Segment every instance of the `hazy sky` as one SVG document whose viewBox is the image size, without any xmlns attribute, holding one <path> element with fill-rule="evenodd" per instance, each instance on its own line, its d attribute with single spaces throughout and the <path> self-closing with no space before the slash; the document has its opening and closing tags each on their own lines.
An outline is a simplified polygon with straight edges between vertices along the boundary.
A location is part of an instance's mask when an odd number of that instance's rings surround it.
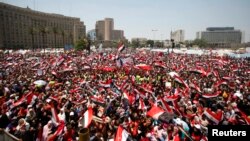
<svg viewBox="0 0 250 141">
<path fill-rule="evenodd" d="M 94 29 L 96 21 L 109 17 L 114 18 L 114 23 L 115 29 L 121 29 L 125 31 L 125 36 L 129 39 L 133 37 L 143 37 L 157 39 L 169 39 L 171 30 L 184 29 L 185 31 L 185 39 L 194 39 L 197 31 L 201 31 L 206 29 L 206 27 L 219 26 L 233 26 L 237 29 L 243 30 L 245 33 L 245 41 L 250 41 L 250 0 L 0 0 L 2 2 L 3 2 L 22 7 L 26 7 L 28 6 L 32 9 L 45 12 L 62 14 L 68 16 L 80 17 L 83 22 L 85 23 L 87 30 Z M 152 32 L 152 30 L 157 30 L 159 31 Z"/>
</svg>

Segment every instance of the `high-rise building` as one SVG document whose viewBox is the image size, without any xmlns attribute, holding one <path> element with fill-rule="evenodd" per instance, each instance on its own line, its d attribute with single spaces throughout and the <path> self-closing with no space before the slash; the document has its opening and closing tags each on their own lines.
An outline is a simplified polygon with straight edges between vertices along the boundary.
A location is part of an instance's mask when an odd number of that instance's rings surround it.
<svg viewBox="0 0 250 141">
<path fill-rule="evenodd" d="M 96 34 L 97 40 L 105 40 L 105 22 L 103 21 L 97 21 L 96 24 Z"/>
<path fill-rule="evenodd" d="M 112 40 L 119 40 L 124 38 L 124 34 L 123 30 L 114 30 L 114 22 L 112 18 L 106 18 L 103 20 L 97 21 L 96 24 L 96 34 L 97 40 L 111 41 Z"/>
<path fill-rule="evenodd" d="M 122 30 L 113 30 L 113 35 L 112 39 L 117 41 L 120 40 L 124 39 L 124 31 Z"/>
<path fill-rule="evenodd" d="M 81 22 L 79 18 L 63 16 L 63 15 L 47 13 L 32 10 L 29 8 L 22 8 L 3 3 L 0 3 L 0 48 L 5 49 L 33 48 L 39 48 L 48 47 L 52 48 L 57 47 L 63 47 L 67 44 L 72 44 L 79 39 L 85 37 L 86 32 L 85 24 Z"/>
<path fill-rule="evenodd" d="M 222 46 L 230 46 L 232 44 L 239 44 L 243 41 L 245 41 L 242 38 L 242 32 L 239 30 L 235 30 L 234 27 L 210 27 L 205 30 L 207 31 L 201 31 L 196 33 L 196 38 L 198 39 L 202 39 L 206 40 L 209 45 Z"/>
<path fill-rule="evenodd" d="M 171 38 L 172 40 L 173 38 L 174 42 L 179 43 L 180 42 L 184 42 L 184 34 L 185 34 L 184 30 L 177 30 L 173 32 L 171 30 L 171 36 L 170 34 Z"/>
<path fill-rule="evenodd" d="M 105 37 L 104 35 L 104 40 L 112 40 L 114 27 L 114 22 L 112 18 L 106 18 L 104 19 L 105 25 L 105 29 L 104 27 L 105 33 L 104 31 Z"/>
</svg>

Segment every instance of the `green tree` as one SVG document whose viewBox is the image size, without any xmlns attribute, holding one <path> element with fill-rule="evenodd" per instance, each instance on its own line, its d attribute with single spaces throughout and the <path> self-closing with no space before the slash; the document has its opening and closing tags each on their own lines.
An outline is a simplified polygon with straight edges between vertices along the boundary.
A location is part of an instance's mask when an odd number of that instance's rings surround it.
<svg viewBox="0 0 250 141">
<path fill-rule="evenodd" d="M 32 39 L 32 49 L 34 52 L 34 34 L 36 33 L 36 29 L 34 27 L 30 27 L 32 28 L 29 28 L 29 34 L 31 35 Z"/>
<path fill-rule="evenodd" d="M 48 27 L 41 26 L 39 29 L 39 31 L 42 35 L 43 45 L 44 53 L 45 51 L 45 49 L 47 46 L 45 42 L 45 37 L 49 32 L 49 31 Z"/>
<path fill-rule="evenodd" d="M 54 47 L 57 48 L 57 42 L 56 44 L 57 36 L 59 32 L 57 27 L 53 27 L 52 31 L 54 35 Z"/>
<path fill-rule="evenodd" d="M 81 50 L 87 49 L 88 44 L 88 40 L 85 38 L 79 40 L 75 43 L 74 47 L 76 51 L 80 51 Z"/>
<path fill-rule="evenodd" d="M 152 47 L 154 46 L 154 41 L 152 40 L 147 40 L 146 45 L 147 43 L 147 47 L 149 44 L 151 48 Z"/>
<path fill-rule="evenodd" d="M 138 39 L 134 40 L 132 40 L 132 47 L 137 48 L 140 46 L 140 43 Z"/>
<path fill-rule="evenodd" d="M 185 40 L 184 44 L 188 49 L 188 47 L 192 47 L 193 43 L 193 41 L 187 40 Z"/>
<path fill-rule="evenodd" d="M 193 42 L 193 44 L 198 46 L 201 47 L 207 47 L 207 43 L 205 39 L 195 39 Z"/>
<path fill-rule="evenodd" d="M 69 34 L 70 44 L 74 44 L 74 42 L 73 33 L 71 33 Z"/>
<path fill-rule="evenodd" d="M 61 30 L 61 32 L 63 43 L 63 49 L 65 45 L 65 34 L 66 34 L 64 30 Z"/>
<path fill-rule="evenodd" d="M 158 41 L 156 41 L 154 46 L 159 47 L 163 46 L 162 45 L 162 42 Z"/>
</svg>

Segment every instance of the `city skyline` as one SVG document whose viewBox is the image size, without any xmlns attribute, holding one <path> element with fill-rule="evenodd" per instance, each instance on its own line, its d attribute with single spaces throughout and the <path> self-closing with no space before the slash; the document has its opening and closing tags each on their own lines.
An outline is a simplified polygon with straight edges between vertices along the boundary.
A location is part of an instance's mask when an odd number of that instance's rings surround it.
<svg viewBox="0 0 250 141">
<path fill-rule="evenodd" d="M 21 7 L 28 7 L 34 10 L 44 12 L 60 14 L 73 17 L 79 17 L 83 21 L 86 26 L 86 31 L 94 29 L 96 21 L 106 18 L 113 18 L 117 29 L 123 29 L 125 37 L 129 39 L 129 40 L 134 37 L 144 37 L 150 39 L 156 39 L 160 40 L 165 39 L 169 39 L 171 30 L 174 31 L 180 29 L 185 30 L 185 40 L 195 39 L 196 35 L 196 32 L 205 30 L 208 27 L 225 27 L 227 26 L 234 27 L 245 32 L 245 41 L 250 42 L 250 21 L 247 13 L 250 13 L 250 1 L 246 0 L 240 0 L 236 1 L 232 0 L 209 0 L 211 1 L 199 0 L 186 1 L 182 0 L 170 1 L 159 0 L 155 1 L 147 0 L 142 1 L 142 0 L 135 1 L 129 0 L 125 1 L 117 0 L 107 0 L 103 1 L 99 0 L 76 0 L 72 1 L 62 0 L 53 0 L 55 1 L 43 0 L 0 0 L 2 2 Z M 152 30 L 158 30 L 153 32 Z"/>
</svg>

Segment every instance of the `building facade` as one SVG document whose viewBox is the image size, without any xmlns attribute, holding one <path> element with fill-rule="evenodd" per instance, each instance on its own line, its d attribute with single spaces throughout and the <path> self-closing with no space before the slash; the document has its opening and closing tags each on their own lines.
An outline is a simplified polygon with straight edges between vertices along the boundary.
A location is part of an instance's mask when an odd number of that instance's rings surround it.
<svg viewBox="0 0 250 141">
<path fill-rule="evenodd" d="M 90 30 L 89 30 L 87 34 L 90 39 L 90 40 L 95 41 L 96 39 L 96 30 L 94 29 Z"/>
<path fill-rule="evenodd" d="M 122 39 L 124 39 L 124 31 L 122 30 L 114 30 L 114 20 L 111 18 L 106 18 L 103 20 L 97 21 L 96 24 L 96 36 L 97 40 L 104 41 L 110 41 L 114 40 L 116 41 Z"/>
<path fill-rule="evenodd" d="M 125 39 L 124 38 L 124 31 L 122 30 L 113 30 L 113 35 L 112 39 L 116 41 L 121 40 Z"/>
<path fill-rule="evenodd" d="M 196 38 L 198 39 L 202 39 L 206 40 L 209 45 L 222 46 L 230 46 L 232 44 L 238 44 L 242 43 L 243 39 L 242 38 L 242 32 L 239 30 L 235 30 L 234 27 L 210 27 L 206 29 L 206 31 L 197 32 L 196 34 Z"/>
<path fill-rule="evenodd" d="M 104 40 L 112 40 L 114 27 L 114 22 L 112 18 L 105 18 L 104 23 L 105 21 L 105 26 L 104 31 L 105 31 L 104 33 L 105 37 L 104 35 Z"/>
<path fill-rule="evenodd" d="M 24 48 L 28 49 L 49 48 L 61 48 L 67 45 L 72 44 L 79 39 L 85 37 L 86 31 L 85 24 L 81 22 L 79 18 L 71 17 L 67 17 L 62 15 L 56 14 L 45 13 L 32 10 L 29 8 L 22 8 L 14 6 L 8 4 L 0 3 L 0 48 L 5 49 L 15 49 Z"/>
<path fill-rule="evenodd" d="M 175 43 L 185 42 L 184 41 L 184 37 L 185 31 L 183 30 L 177 30 L 173 32 L 171 31 L 170 37 L 172 38 L 170 39 L 173 39 Z"/>
</svg>

